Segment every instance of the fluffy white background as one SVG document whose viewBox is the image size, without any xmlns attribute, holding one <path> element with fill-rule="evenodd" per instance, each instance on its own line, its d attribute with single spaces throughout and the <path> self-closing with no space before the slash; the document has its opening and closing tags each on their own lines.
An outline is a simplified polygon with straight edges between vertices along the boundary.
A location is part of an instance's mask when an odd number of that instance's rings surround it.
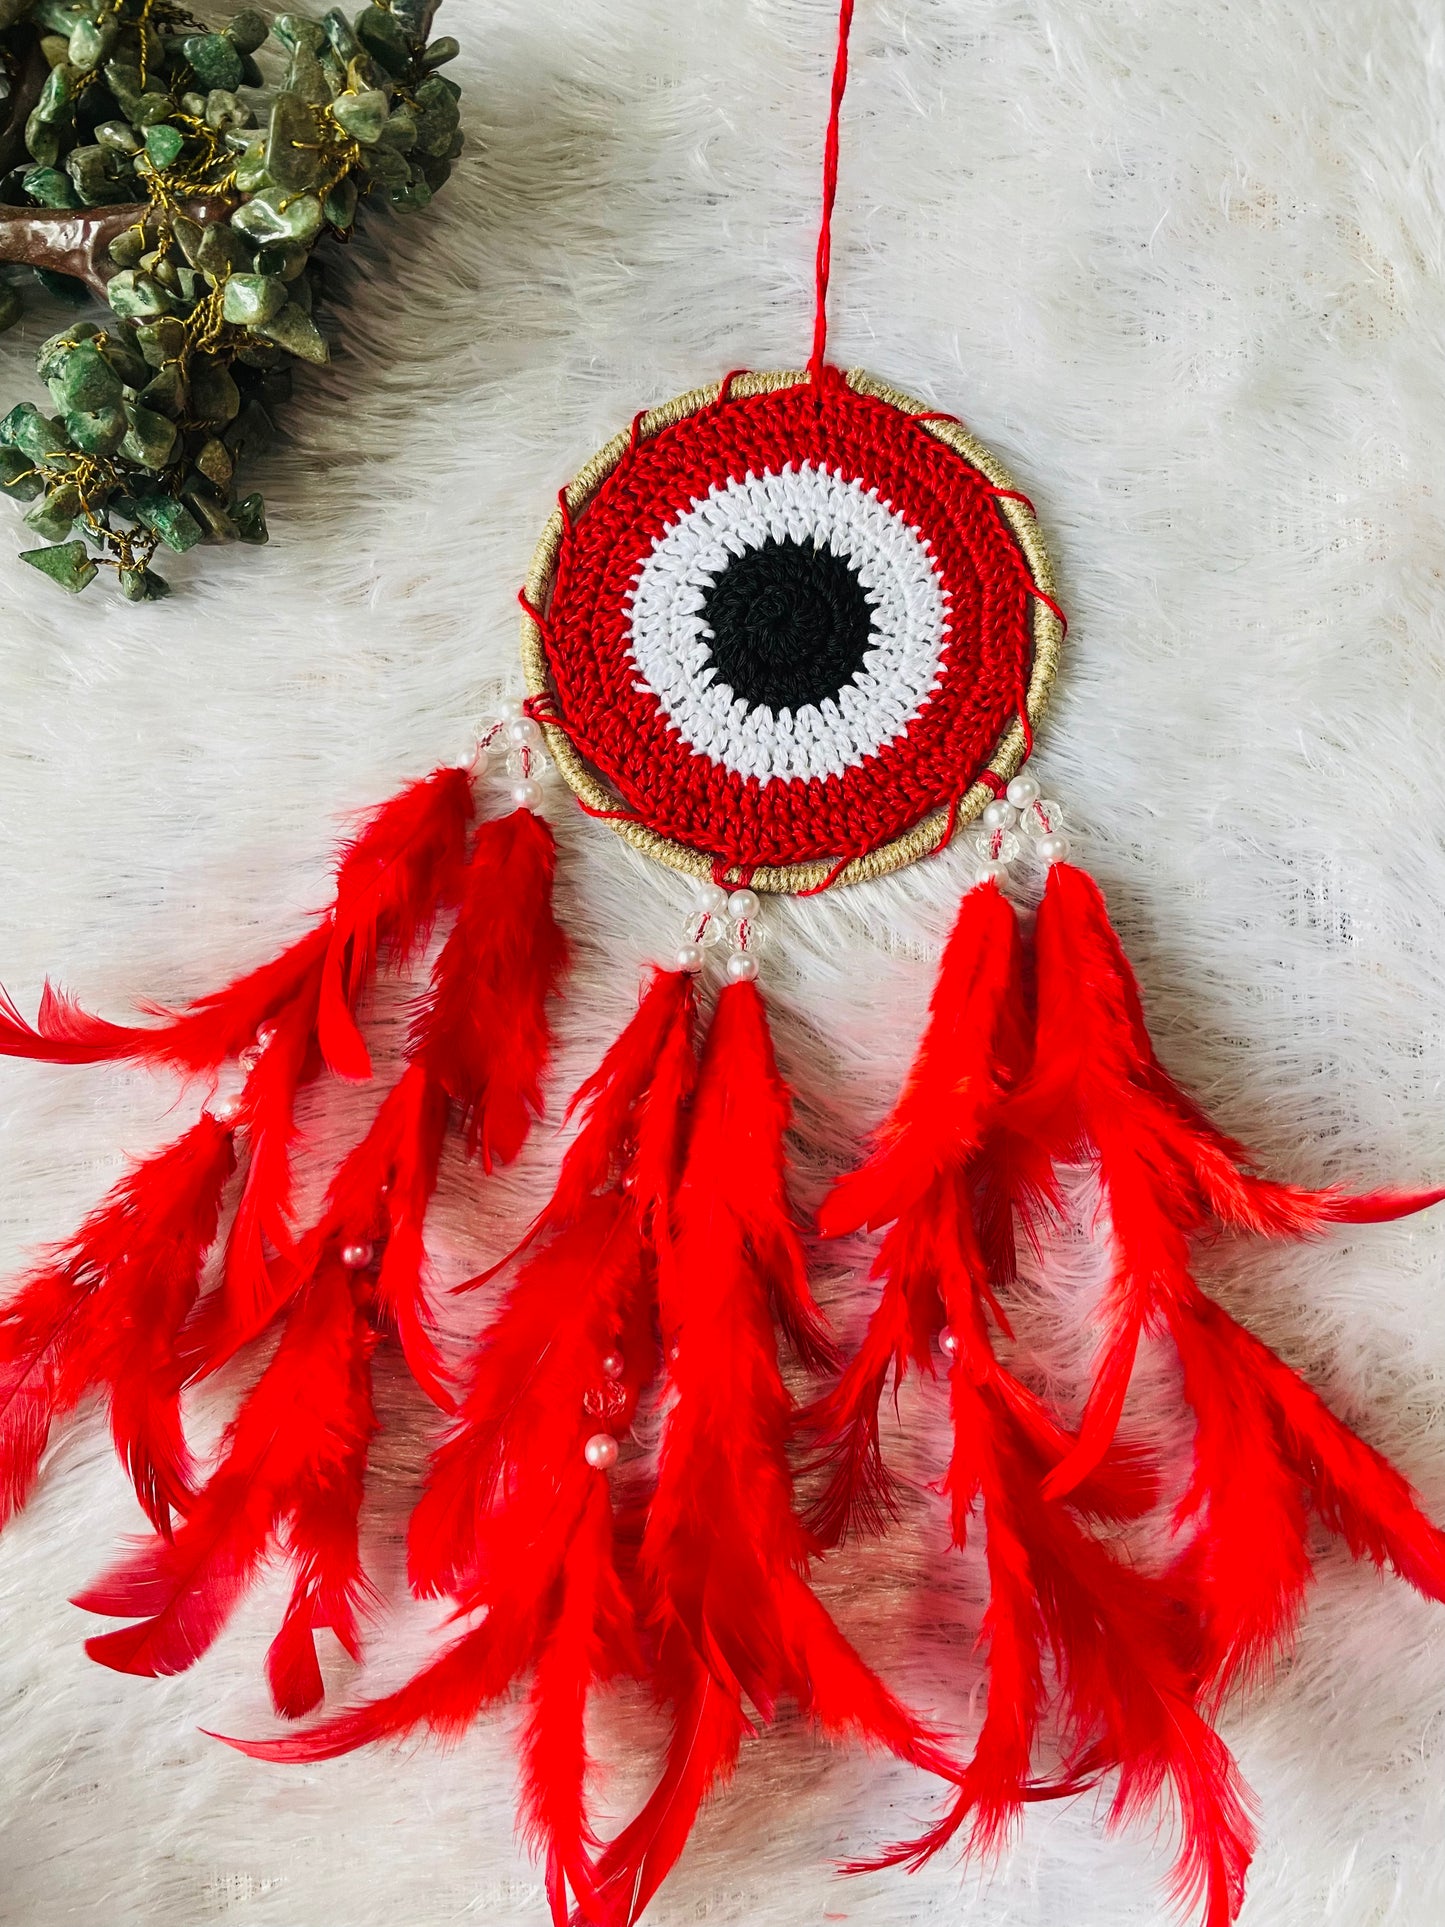
<svg viewBox="0 0 1445 1927">
<path fill-rule="evenodd" d="M 1039 502 L 1075 626 L 1039 766 L 1068 806 L 1137 962 L 1164 1057 L 1283 1175 L 1303 1181 L 1440 1178 L 1445 806 L 1441 464 L 1445 397 L 1445 32 L 1424 0 L 861 0 L 844 145 L 836 276 L 835 350 L 966 418 Z M 736 365 L 793 365 L 806 353 L 816 181 L 833 0 L 450 0 L 442 24 L 462 39 L 468 155 L 427 219 L 386 222 L 346 260 L 334 366 L 300 383 L 289 447 L 264 470 L 274 544 L 177 561 L 169 604 L 131 610 L 100 585 L 73 604 L 14 559 L 16 517 L 0 542 L 0 958 L 7 987 L 31 1009 L 46 970 L 117 1016 L 141 993 L 178 1001 L 268 953 L 322 900 L 336 820 L 459 751 L 513 668 L 515 587 L 558 483 L 636 409 Z M 543 1919 L 534 1873 L 513 1847 L 507 1715 L 446 1754 L 427 1744 L 292 1773 L 246 1763 L 196 1731 L 268 1726 L 259 1662 L 280 1592 L 264 1589 L 192 1675 L 166 1684 L 117 1678 L 83 1658 L 84 1617 L 64 1602 L 139 1520 L 92 1412 L 63 1434 L 28 1512 L 0 1539 L 0 1919 L 9 1927 L 418 1927 Z M 1295 1661 L 1226 1724 L 1265 1810 L 1248 1927 L 1425 1925 L 1445 1918 L 1445 1617 L 1329 1550 Z M 1091 1805 L 1036 1813 L 993 1874 L 837 1880 L 828 1864 L 925 1810 L 927 1790 L 904 1771 L 822 1750 L 794 1726 L 752 1747 L 651 1918 L 680 1922 L 1039 1923 L 1132 1927 L 1162 1920 L 1163 1838 L 1101 1839 Z M 1207 1281 L 1403 1465 L 1445 1517 L 1445 1231 L 1438 1222 L 1356 1233 L 1304 1253 L 1226 1247 L 1205 1255 Z M 962 873 L 956 860 L 774 915 L 768 967 L 784 1060 L 799 1092 L 799 1193 L 809 1200 L 881 1112 L 905 1065 Z M 0 1070 L 0 1254 L 8 1269 L 71 1226 L 134 1152 L 164 1141 L 197 1104 L 139 1072 Z M 922 1493 L 895 1539 L 838 1560 L 823 1581 L 843 1620 L 923 1706 L 970 1723 L 980 1568 L 946 1554 L 937 1506 Z M 581 941 L 557 1084 L 569 1086 L 631 1003 L 639 959 L 670 936 L 687 894 L 554 797 L 567 920 Z M 395 1678 L 429 1630 L 402 1597 L 400 1539 L 426 1445 L 420 1407 L 387 1365 L 367 1547 L 390 1602 L 369 1678 Z M 557 1155 L 545 1132 L 516 1172 L 489 1184 L 448 1168 L 435 1241 L 446 1281 L 495 1256 L 523 1222 Z M 626 1701 L 600 1721 L 618 1805 L 641 1790 L 646 1712 Z M 1068 1391 L 1083 1297 L 1038 1292 L 1026 1320 Z M 899 1456 L 924 1476 L 941 1447 L 937 1401 L 909 1398 Z M 307 1112 L 322 1163 L 375 1101 L 363 1091 Z M 6 402 L 30 394 L 40 315 L 0 345 Z M 819 1282 L 845 1326 L 857 1324 L 867 1292 L 830 1257 Z M 210 1437 L 246 1373 L 195 1414 Z M 483 1307 L 452 1300 L 458 1333 Z"/>
</svg>

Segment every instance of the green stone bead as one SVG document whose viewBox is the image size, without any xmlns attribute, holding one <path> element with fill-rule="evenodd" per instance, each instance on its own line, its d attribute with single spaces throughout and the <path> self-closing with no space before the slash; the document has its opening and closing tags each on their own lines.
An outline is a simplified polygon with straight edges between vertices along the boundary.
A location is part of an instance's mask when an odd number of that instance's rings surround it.
<svg viewBox="0 0 1445 1927">
<path fill-rule="evenodd" d="M 206 123 L 212 130 L 224 134 L 234 130 L 250 128 L 254 123 L 254 111 L 233 91 L 216 87 L 207 95 L 204 116 Z"/>
<path fill-rule="evenodd" d="M 33 461 L 40 463 L 50 456 L 70 451 L 70 444 L 59 423 L 43 416 L 32 403 L 20 403 L 0 423 L 0 440 L 19 449 Z"/>
<path fill-rule="evenodd" d="M 80 80 L 80 73 L 66 61 L 51 69 L 41 92 L 34 111 L 42 122 L 55 123 L 62 118 L 72 103 Z"/>
<path fill-rule="evenodd" d="M 75 511 L 47 496 L 26 511 L 23 520 L 28 529 L 45 542 L 60 543 L 70 534 L 75 518 Z"/>
<path fill-rule="evenodd" d="M 264 42 L 271 30 L 264 15 L 256 9 L 246 8 L 234 14 L 224 31 L 241 55 L 253 54 Z"/>
<path fill-rule="evenodd" d="M 233 465 L 230 454 L 225 445 L 219 438 L 212 437 L 202 447 L 195 459 L 195 466 L 205 478 L 216 486 L 223 489 L 229 484 L 233 471 Z"/>
<path fill-rule="evenodd" d="M 120 444 L 120 453 L 128 459 L 151 469 L 162 469 L 173 455 L 177 433 L 175 424 L 164 415 L 148 407 L 132 403 L 126 407 L 127 430 Z"/>
<path fill-rule="evenodd" d="M 100 332 L 98 325 L 88 322 L 77 322 L 71 327 L 52 336 L 42 343 L 37 357 L 36 370 L 41 379 L 48 382 L 61 373 L 67 360 L 79 344 L 93 340 Z"/>
<path fill-rule="evenodd" d="M 109 243 L 108 256 L 115 265 L 122 268 L 136 267 L 147 248 L 146 238 L 138 226 L 124 230 Z"/>
<path fill-rule="evenodd" d="M 158 600 L 172 593 L 170 585 L 165 579 L 149 568 L 136 569 L 124 569 L 120 571 L 120 586 L 127 599 L 133 601 Z"/>
<path fill-rule="evenodd" d="M 328 346 L 307 312 L 293 300 L 272 320 L 257 330 L 268 340 L 300 359 L 316 365 L 323 365 L 330 359 Z"/>
<path fill-rule="evenodd" d="M 186 344 L 186 332 L 183 324 L 173 318 L 163 317 L 142 324 L 135 329 L 135 341 L 148 365 L 157 368 L 177 360 L 183 352 Z"/>
<path fill-rule="evenodd" d="M 292 240 L 305 243 L 314 239 L 322 227 L 322 211 L 320 201 L 313 195 L 288 193 L 278 186 L 263 190 L 246 203 L 232 216 L 231 225 L 257 242 Z"/>
<path fill-rule="evenodd" d="M 233 274 L 224 284 L 222 311 L 224 321 L 238 326 L 253 327 L 272 320 L 287 304 L 287 286 L 279 277 L 261 274 Z"/>
<path fill-rule="evenodd" d="M 179 415 L 185 398 L 184 382 L 178 365 L 173 364 L 162 369 L 139 392 L 139 400 L 147 409 L 170 416 Z"/>
<path fill-rule="evenodd" d="M 399 76 L 410 70 L 413 58 L 413 42 L 391 9 L 369 6 L 357 15 L 354 24 L 356 35 L 366 50 L 388 73 Z"/>
<path fill-rule="evenodd" d="M 264 544 L 270 539 L 265 517 L 263 497 L 258 493 L 253 493 L 233 504 L 232 515 L 240 540 L 252 544 Z"/>
<path fill-rule="evenodd" d="M 110 455 L 118 449 L 126 433 L 127 425 L 125 413 L 121 406 L 111 409 L 93 412 L 70 411 L 65 414 L 65 425 L 73 446 L 83 453 L 95 455 Z"/>
<path fill-rule="evenodd" d="M 284 282 L 292 282 L 304 269 L 310 256 L 308 248 L 292 243 L 270 243 L 258 249 L 255 258 L 256 273 L 279 278 Z"/>
<path fill-rule="evenodd" d="M 170 496 L 154 495 L 137 499 L 134 506 L 137 520 L 159 537 L 167 547 L 182 554 L 203 539 L 203 529 L 183 503 Z"/>
<path fill-rule="evenodd" d="M 243 237 L 228 225 L 216 223 L 205 226 L 193 257 L 194 265 L 218 282 L 231 273 L 249 271 L 252 259 L 252 250 Z"/>
<path fill-rule="evenodd" d="M 107 297 L 112 310 L 124 319 L 142 321 L 169 314 L 172 304 L 163 286 L 151 275 L 133 270 L 125 270 L 112 277 L 107 290 Z"/>
<path fill-rule="evenodd" d="M 129 158 L 97 143 L 73 149 L 66 159 L 66 167 L 81 203 L 88 206 L 112 205 L 137 198 L 138 186 Z"/>
<path fill-rule="evenodd" d="M 131 117 L 135 125 L 146 128 L 165 121 L 172 111 L 172 102 L 169 95 L 160 91 L 148 90 L 137 98 Z"/>
<path fill-rule="evenodd" d="M 380 139 L 387 122 L 388 102 L 386 94 L 379 89 L 369 89 L 361 92 L 340 94 L 330 105 L 331 114 L 346 134 L 363 146 L 371 146 Z"/>
<path fill-rule="evenodd" d="M 203 89 L 218 88 L 234 91 L 242 82 L 242 56 L 233 38 L 223 33 L 208 33 L 186 37 L 181 44 L 181 51 Z"/>
<path fill-rule="evenodd" d="M 179 157 L 184 145 L 184 137 L 180 129 L 163 120 L 147 125 L 144 138 L 146 154 L 155 167 L 162 169 L 168 168 Z"/>
<path fill-rule="evenodd" d="M 325 41 L 325 33 L 321 23 L 304 14 L 282 13 L 274 18 L 271 29 L 277 40 L 288 52 L 301 47 L 316 53 Z"/>
<path fill-rule="evenodd" d="M 58 130 L 49 123 L 42 120 L 36 111 L 32 111 L 26 122 L 25 135 L 26 148 L 33 161 L 44 166 L 52 166 L 59 157 L 60 149 L 60 138 Z"/>
<path fill-rule="evenodd" d="M 30 459 L 17 448 L 7 445 L 0 445 L 0 488 L 15 499 L 31 501 L 42 492 L 45 486 L 43 478 L 37 473 Z"/>
<path fill-rule="evenodd" d="M 238 159 L 235 165 L 235 186 L 241 192 L 249 195 L 263 191 L 273 184 L 266 168 L 264 147 L 259 143 L 253 148 L 248 148 Z"/>
<path fill-rule="evenodd" d="M 80 342 L 64 355 L 58 373 L 48 382 L 58 410 L 64 413 L 93 413 L 114 410 L 120 406 L 123 395 L 123 384 L 120 377 L 91 341 Z"/>
<path fill-rule="evenodd" d="M 80 593 L 97 575 L 96 565 L 90 561 L 84 542 L 76 541 L 59 546 L 21 552 L 20 559 L 48 576 L 60 586 L 72 593 Z"/>
<path fill-rule="evenodd" d="M 315 110 L 296 93 L 282 92 L 277 95 L 272 106 L 264 163 L 272 180 L 278 187 L 292 191 L 312 188 L 322 176 L 322 160 L 319 150 L 319 127 Z"/>
<path fill-rule="evenodd" d="M 412 212 L 419 211 L 429 205 L 433 197 L 431 188 L 423 178 L 414 178 L 405 185 L 391 191 L 390 198 L 392 204 L 405 211 Z"/>
<path fill-rule="evenodd" d="M 26 170 L 22 178 L 22 186 L 26 194 L 41 206 L 54 209 L 74 209 L 80 205 L 80 200 L 68 175 L 52 167 L 37 166 Z"/>
<path fill-rule="evenodd" d="M 111 60 L 105 66 L 105 80 L 127 120 L 134 120 L 134 110 L 143 92 L 143 84 L 139 68 L 130 61 Z"/>
<path fill-rule="evenodd" d="M 141 150 L 143 143 L 127 121 L 111 120 L 99 124 L 94 131 L 95 140 L 101 145 L 127 155 L 134 155 Z"/>
<path fill-rule="evenodd" d="M 308 47 L 298 47 L 291 57 L 284 80 L 284 90 L 318 106 L 328 102 L 335 88 L 320 57 Z"/>
<path fill-rule="evenodd" d="M 358 198 L 358 190 L 355 180 L 347 175 L 330 189 L 323 203 L 323 211 L 326 221 L 339 232 L 344 233 L 350 230 L 354 222 Z"/>
<path fill-rule="evenodd" d="M 97 349 L 117 374 L 125 386 L 136 389 L 144 385 L 150 378 L 148 366 L 135 345 L 133 337 L 120 332 L 103 334 L 96 342 Z"/>
<path fill-rule="evenodd" d="M 235 525 L 220 502 L 215 499 L 209 488 L 202 481 L 185 491 L 185 503 L 203 527 L 204 533 L 214 540 L 225 541 L 236 540 L 238 533 Z"/>
<path fill-rule="evenodd" d="M 68 44 L 69 63 L 82 72 L 89 72 L 100 66 L 109 56 L 119 37 L 119 27 L 113 16 L 96 19 L 82 18 L 71 32 Z"/>
<path fill-rule="evenodd" d="M 197 420 L 209 424 L 223 424 L 233 419 L 240 407 L 240 393 L 236 382 L 222 363 L 208 357 L 199 357 L 193 360 L 189 371 L 191 410 Z"/>
<path fill-rule="evenodd" d="M 459 42 L 452 36 L 442 36 L 425 48 L 422 63 L 427 69 L 434 69 L 455 59 L 461 51 Z"/>
<path fill-rule="evenodd" d="M 390 190 L 405 186 L 411 177 L 406 158 L 392 148 L 384 145 L 378 145 L 367 150 L 362 161 L 368 180 L 374 185 Z"/>
<path fill-rule="evenodd" d="M 407 153 L 417 142 L 417 124 L 410 110 L 404 107 L 398 107 L 389 116 L 382 130 L 381 141 L 400 153 Z"/>
</svg>

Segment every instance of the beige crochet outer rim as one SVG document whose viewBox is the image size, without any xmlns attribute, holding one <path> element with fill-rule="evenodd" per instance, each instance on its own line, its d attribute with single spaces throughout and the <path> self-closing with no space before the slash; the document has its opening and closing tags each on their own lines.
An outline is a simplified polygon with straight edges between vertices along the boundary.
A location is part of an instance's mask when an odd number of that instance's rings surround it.
<svg viewBox="0 0 1445 1927">
<path fill-rule="evenodd" d="M 886 875 L 938 850 L 944 841 L 949 812 L 941 806 L 899 837 L 853 860 L 832 881 L 842 885 Z M 1037 731 L 1055 678 L 1063 632 L 1060 621 L 1042 601 L 1033 604 L 1034 658 L 1027 701 L 1030 724 Z M 547 746 L 566 782 L 586 806 L 595 811 L 617 811 L 624 806 L 584 761 L 559 725 L 543 724 Z M 628 818 L 609 817 L 609 826 L 641 852 L 679 871 L 707 880 L 712 874 L 712 859 Z M 1053 596 L 1053 574 L 1036 520 L 1022 501 L 1002 499 L 999 504 L 1039 589 Z M 524 587 L 531 606 L 546 612 L 563 530 L 560 506 L 549 518 L 533 556 Z M 566 488 L 569 513 L 577 516 L 632 445 L 631 431 L 625 429 L 595 455 Z M 779 866 L 759 866 L 748 879 L 752 888 L 765 893 L 796 894 L 818 889 L 834 866 L 818 860 Z M 1004 467 L 959 424 L 931 420 L 921 425 L 980 472 L 998 489 L 1015 487 Z M 643 415 L 639 434 L 652 435 L 718 400 L 721 382 L 690 391 Z M 522 665 L 529 695 L 542 696 L 549 688 L 544 640 L 536 622 L 524 612 L 521 628 Z M 784 389 L 807 381 L 805 371 L 758 371 L 733 376 L 730 393 L 741 396 Z M 853 390 L 877 398 L 909 414 L 925 413 L 928 406 L 857 369 L 846 376 Z M 1012 778 L 1024 759 L 1024 731 L 1016 718 L 1006 730 L 988 767 L 1002 781 Z M 981 780 L 964 795 L 957 812 L 955 831 L 975 820 L 994 792 Z"/>
</svg>

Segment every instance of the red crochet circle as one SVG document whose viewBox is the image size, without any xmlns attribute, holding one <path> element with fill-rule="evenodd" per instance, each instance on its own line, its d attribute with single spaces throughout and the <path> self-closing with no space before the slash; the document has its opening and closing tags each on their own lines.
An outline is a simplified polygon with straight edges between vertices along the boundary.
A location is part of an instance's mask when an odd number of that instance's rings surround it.
<svg viewBox="0 0 1445 1927">
<path fill-rule="evenodd" d="M 984 773 L 1012 719 L 1024 713 L 1033 651 L 1032 576 L 987 477 L 904 410 L 833 377 L 821 384 L 722 398 L 631 446 L 564 532 L 541 622 L 551 689 L 550 715 L 615 794 L 622 812 L 666 839 L 738 869 L 863 856 L 907 832 L 933 811 L 956 803 Z M 925 541 L 947 595 L 938 677 L 932 692 L 901 734 L 839 775 L 791 778 L 746 776 L 690 746 L 640 675 L 630 644 L 630 598 L 654 545 L 712 489 L 809 463 L 874 492 Z"/>
</svg>

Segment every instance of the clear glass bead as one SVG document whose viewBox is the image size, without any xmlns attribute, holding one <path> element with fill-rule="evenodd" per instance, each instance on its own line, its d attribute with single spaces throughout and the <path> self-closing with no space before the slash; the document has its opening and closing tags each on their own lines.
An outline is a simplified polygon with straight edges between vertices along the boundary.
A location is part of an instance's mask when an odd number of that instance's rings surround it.
<svg viewBox="0 0 1445 1927">
<path fill-rule="evenodd" d="M 1023 811 L 1021 825 L 1026 835 L 1033 840 L 1060 833 L 1066 824 L 1062 805 L 1053 800 L 1040 798 L 1033 801 Z"/>
<path fill-rule="evenodd" d="M 756 954 L 766 948 L 769 941 L 768 925 L 761 918 L 755 916 L 738 920 L 732 927 L 732 939 L 738 950 Z"/>
<path fill-rule="evenodd" d="M 1021 852 L 1019 837 L 1011 830 L 993 830 L 981 829 L 972 834 L 970 846 L 981 865 L 1000 870 L 1017 860 Z"/>
</svg>

